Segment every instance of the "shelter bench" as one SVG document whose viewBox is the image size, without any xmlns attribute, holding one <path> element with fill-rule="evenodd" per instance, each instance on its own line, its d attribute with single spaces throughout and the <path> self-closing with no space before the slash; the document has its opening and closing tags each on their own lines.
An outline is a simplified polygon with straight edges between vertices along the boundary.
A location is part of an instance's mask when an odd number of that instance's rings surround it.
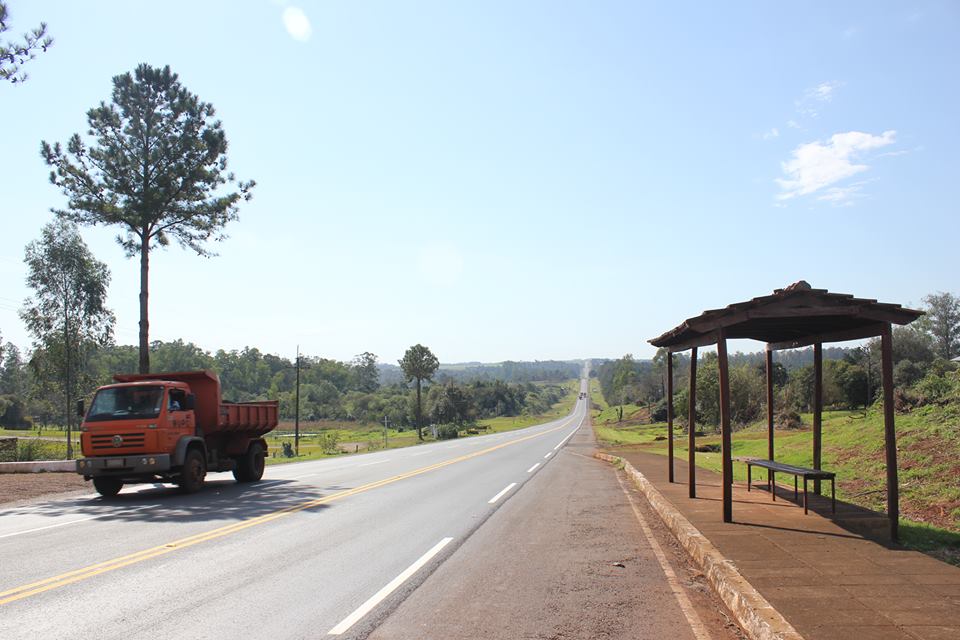
<svg viewBox="0 0 960 640">
<path fill-rule="evenodd" d="M 775 473 L 786 473 L 794 476 L 794 491 L 795 499 L 798 499 L 798 478 L 803 477 L 803 501 L 804 513 L 808 514 L 808 480 L 829 480 L 831 484 L 831 502 L 832 512 L 836 513 L 835 488 L 835 473 L 827 471 L 801 467 L 786 464 L 770 460 L 747 457 L 736 458 L 747 465 L 747 487 L 750 492 L 752 481 L 752 467 L 756 466 L 768 469 L 768 488 L 774 501 L 776 500 L 775 483 Z"/>
</svg>

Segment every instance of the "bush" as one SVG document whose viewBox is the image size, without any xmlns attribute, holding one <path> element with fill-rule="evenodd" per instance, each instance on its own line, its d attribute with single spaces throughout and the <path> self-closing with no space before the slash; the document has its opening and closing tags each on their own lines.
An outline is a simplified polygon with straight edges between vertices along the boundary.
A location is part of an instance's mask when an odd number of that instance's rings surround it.
<svg viewBox="0 0 960 640">
<path fill-rule="evenodd" d="M 447 425 L 442 425 L 437 428 L 437 439 L 440 440 L 454 439 L 459 437 L 459 432 L 456 425 L 446 424 Z"/>
<path fill-rule="evenodd" d="M 340 441 L 340 433 L 335 430 L 329 430 L 319 434 L 318 439 L 318 443 L 323 453 L 328 454 L 339 453 L 340 451 L 338 446 Z"/>
<path fill-rule="evenodd" d="M 799 414 L 795 411 L 790 410 L 790 411 L 781 412 L 777 417 L 776 426 L 781 429 L 791 430 L 795 430 L 803 428 L 803 423 Z"/>
</svg>

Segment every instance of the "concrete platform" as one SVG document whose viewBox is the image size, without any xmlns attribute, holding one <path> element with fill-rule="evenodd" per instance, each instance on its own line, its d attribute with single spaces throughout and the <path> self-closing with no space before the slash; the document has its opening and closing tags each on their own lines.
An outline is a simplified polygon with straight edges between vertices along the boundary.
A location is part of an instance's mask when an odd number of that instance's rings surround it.
<svg viewBox="0 0 960 640">
<path fill-rule="evenodd" d="M 775 503 L 761 480 L 755 477 L 753 490 L 748 492 L 745 483 L 734 483 L 733 523 L 722 523 L 720 474 L 697 468 L 697 499 L 688 498 L 686 462 L 675 461 L 675 484 L 667 482 L 667 459 L 663 456 L 622 448 L 608 451 L 629 461 L 672 505 L 739 569 L 740 573 L 808 640 L 849 640 L 864 638 L 883 640 L 955 640 L 960 638 L 960 569 L 926 555 L 894 545 L 885 540 L 886 516 L 838 502 L 836 519 L 830 512 L 829 498 L 813 497 L 810 514 L 804 515 L 802 505 L 793 501 L 793 487 L 779 486 Z"/>
</svg>

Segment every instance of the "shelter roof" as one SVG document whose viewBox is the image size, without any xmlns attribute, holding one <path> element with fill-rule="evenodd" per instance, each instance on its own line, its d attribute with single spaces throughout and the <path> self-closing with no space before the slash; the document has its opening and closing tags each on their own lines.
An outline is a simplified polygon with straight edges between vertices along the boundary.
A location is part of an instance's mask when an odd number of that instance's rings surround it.
<svg viewBox="0 0 960 640">
<path fill-rule="evenodd" d="M 820 342 L 833 342 L 878 336 L 889 323 L 905 325 L 918 318 L 924 312 L 903 307 L 899 304 L 883 303 L 873 299 L 857 298 L 850 294 L 832 293 L 824 289 L 814 289 L 806 282 L 801 280 L 771 294 L 732 304 L 724 308 L 704 311 L 701 315 L 688 319 L 673 329 L 649 341 L 652 345 L 678 351 L 715 343 L 718 337 L 718 329 L 723 329 L 728 339 L 752 339 L 766 342 L 771 349 L 797 348 Z"/>
</svg>

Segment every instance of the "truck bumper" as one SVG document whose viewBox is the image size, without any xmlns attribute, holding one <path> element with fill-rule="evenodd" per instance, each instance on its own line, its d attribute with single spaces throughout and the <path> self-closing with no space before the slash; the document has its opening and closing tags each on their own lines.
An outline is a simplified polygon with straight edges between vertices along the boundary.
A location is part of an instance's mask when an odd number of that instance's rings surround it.
<svg viewBox="0 0 960 640">
<path fill-rule="evenodd" d="M 149 454 L 147 455 L 133 455 L 89 458 L 77 459 L 76 464 L 76 472 L 87 477 L 100 476 L 120 476 L 146 474 L 161 474 L 171 470 L 170 454 Z"/>
</svg>

